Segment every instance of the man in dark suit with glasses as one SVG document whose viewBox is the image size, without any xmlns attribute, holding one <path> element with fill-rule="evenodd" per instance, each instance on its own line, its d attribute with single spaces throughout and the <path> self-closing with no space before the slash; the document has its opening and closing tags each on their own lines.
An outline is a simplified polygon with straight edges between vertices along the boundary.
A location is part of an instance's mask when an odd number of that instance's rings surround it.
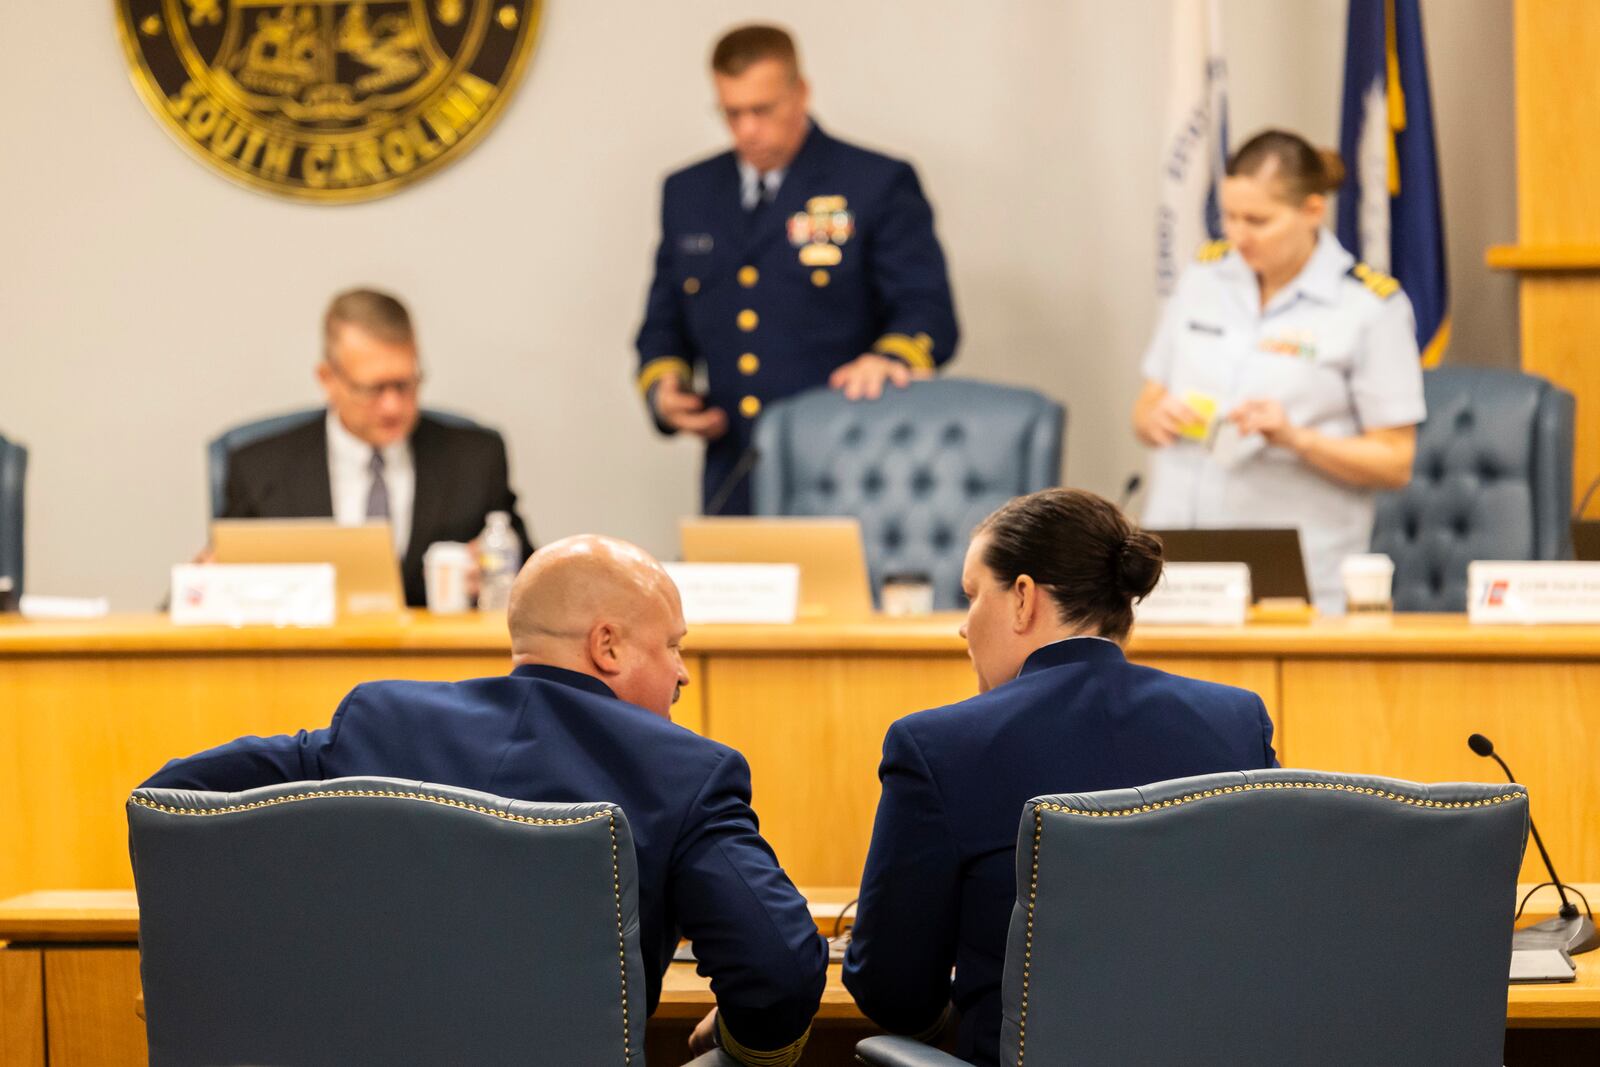
<svg viewBox="0 0 1600 1067">
<path fill-rule="evenodd" d="M 480 533 L 490 512 L 507 511 L 526 555 L 532 546 L 509 485 L 505 443 L 497 431 L 421 412 L 418 396 L 423 376 L 410 314 L 400 300 L 381 292 L 357 288 L 337 295 L 326 312 L 324 353 L 316 373 L 328 403 L 326 416 L 241 447 L 230 455 L 222 518 L 331 517 L 346 525 L 386 519 L 392 527 L 408 605 L 426 604 L 421 557 L 435 541 L 469 542 Z"/>
</svg>

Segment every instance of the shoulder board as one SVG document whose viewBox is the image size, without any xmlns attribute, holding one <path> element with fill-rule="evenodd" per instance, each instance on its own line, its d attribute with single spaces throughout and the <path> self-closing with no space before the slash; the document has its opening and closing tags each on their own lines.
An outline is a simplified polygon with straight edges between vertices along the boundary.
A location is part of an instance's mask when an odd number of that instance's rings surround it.
<svg viewBox="0 0 1600 1067">
<path fill-rule="evenodd" d="M 1225 257 L 1232 247 L 1228 239 L 1218 239 L 1205 242 L 1200 246 L 1196 254 L 1196 260 L 1200 262 L 1215 262 Z"/>
<path fill-rule="evenodd" d="M 1388 299 L 1401 289 L 1398 280 L 1369 266 L 1364 262 L 1357 262 L 1347 271 L 1347 275 L 1355 279 L 1381 299 Z"/>
</svg>

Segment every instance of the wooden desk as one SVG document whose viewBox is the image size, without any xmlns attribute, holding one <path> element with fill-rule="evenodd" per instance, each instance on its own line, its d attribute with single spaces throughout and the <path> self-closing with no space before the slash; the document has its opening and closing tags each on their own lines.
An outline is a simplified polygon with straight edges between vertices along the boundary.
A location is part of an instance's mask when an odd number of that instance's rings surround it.
<svg viewBox="0 0 1600 1067">
<path fill-rule="evenodd" d="M 39 892 L 0 902 L 0 1067 L 45 1067 L 47 1046 L 49 1067 L 142 1067 L 147 1063 L 143 1020 L 139 1011 L 138 910 L 132 891 Z M 1538 1042 L 1525 1062 L 1552 1063 L 1545 1050 L 1553 1046 L 1600 1048 L 1600 952 L 1579 957 L 1578 982 L 1567 985 L 1517 985 L 1508 989 L 1508 1028 L 1590 1032 L 1528 1037 L 1520 1043 Z M 647 1051 L 648 1062 L 674 1062 L 688 1031 L 714 1004 L 707 980 L 697 975 L 690 964 L 673 964 L 665 977 L 660 1005 L 650 1024 Z M 807 1063 L 847 1062 L 836 1056 L 873 1031 L 840 983 L 838 966 L 831 966 Z M 854 893 L 842 890 L 807 890 L 820 926 L 830 927 L 839 904 Z M 1529 905 L 1526 919 L 1545 917 L 1555 909 L 1555 894 L 1545 889 Z M 1508 1065 L 1520 1060 L 1509 1051 L 1519 1040 L 1508 1035 Z M 1600 886 L 1582 886 L 1592 899 L 1600 899 Z"/>
<path fill-rule="evenodd" d="M 379 678 L 459 679 L 506 671 L 509 639 L 499 618 L 409 614 L 315 630 L 179 628 L 156 616 L 125 616 L 85 622 L 0 622 L 0 896 L 46 887 L 130 887 L 124 809 L 127 792 L 167 760 L 249 733 L 278 733 L 327 724 L 339 699 L 356 683 Z M 1454 616 L 1404 616 L 1221 629 L 1147 628 L 1133 635 L 1131 657 L 1164 669 L 1259 691 L 1278 726 L 1277 748 L 1285 765 L 1432 781 L 1498 780 L 1498 767 L 1469 753 L 1464 738 L 1476 730 L 1491 736 L 1530 789 L 1541 830 L 1563 873 L 1580 881 L 1600 879 L 1600 627 L 1474 627 Z M 859 879 L 878 794 L 876 768 L 886 726 L 901 715 L 969 697 L 976 687 L 954 615 L 928 619 L 696 628 L 686 646 L 692 682 L 674 713 L 676 721 L 741 749 L 749 759 L 762 829 L 797 882 L 848 885 Z M 1531 855 L 1522 877 L 1537 881 L 1537 855 Z"/>
</svg>

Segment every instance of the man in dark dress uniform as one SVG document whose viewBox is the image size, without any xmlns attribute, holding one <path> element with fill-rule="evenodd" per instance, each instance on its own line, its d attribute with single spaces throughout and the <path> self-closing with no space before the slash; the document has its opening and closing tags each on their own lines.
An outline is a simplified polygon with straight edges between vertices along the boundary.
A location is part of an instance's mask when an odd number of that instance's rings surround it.
<svg viewBox="0 0 1600 1067">
<path fill-rule="evenodd" d="M 712 53 L 712 71 L 719 104 L 733 137 L 734 148 L 669 175 L 664 185 L 661 241 L 637 346 L 639 387 L 662 433 L 692 432 L 707 442 L 701 501 L 707 513 L 747 514 L 750 506 L 750 446 L 754 422 L 765 404 L 827 382 L 853 399 L 879 397 L 886 383 L 900 387 L 953 357 L 958 333 L 943 254 L 934 233 L 931 209 L 911 165 L 837 140 L 822 130 L 807 113 L 808 94 L 791 37 L 775 27 L 749 26 L 727 33 Z M 695 392 L 696 370 L 704 374 L 705 393 Z"/>
</svg>

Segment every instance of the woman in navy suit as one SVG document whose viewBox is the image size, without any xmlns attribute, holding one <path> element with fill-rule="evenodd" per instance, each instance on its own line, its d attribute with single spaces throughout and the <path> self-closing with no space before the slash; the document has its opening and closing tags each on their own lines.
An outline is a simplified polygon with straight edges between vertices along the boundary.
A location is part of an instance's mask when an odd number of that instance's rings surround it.
<svg viewBox="0 0 1600 1067">
<path fill-rule="evenodd" d="M 1127 662 L 1122 650 L 1133 621 L 1133 603 L 1153 590 L 1162 570 L 1161 541 L 1133 526 L 1113 504 L 1085 490 L 1053 489 L 1012 500 L 978 525 L 966 555 L 962 580 L 970 605 L 963 627 L 981 693 L 961 703 L 913 714 L 894 723 L 887 732 L 880 772 L 882 791 L 843 980 L 865 1014 L 887 1030 L 931 1038 L 943 1028 L 952 1008 L 959 1015 L 956 1054 L 977 1064 L 997 1064 L 1001 1013 L 1001 979 L 1009 920 L 1015 899 L 1014 852 L 1024 802 L 1038 795 L 1131 787 L 1188 775 L 1276 766 L 1270 720 L 1259 696 L 1246 690 L 1184 678 Z"/>
</svg>

